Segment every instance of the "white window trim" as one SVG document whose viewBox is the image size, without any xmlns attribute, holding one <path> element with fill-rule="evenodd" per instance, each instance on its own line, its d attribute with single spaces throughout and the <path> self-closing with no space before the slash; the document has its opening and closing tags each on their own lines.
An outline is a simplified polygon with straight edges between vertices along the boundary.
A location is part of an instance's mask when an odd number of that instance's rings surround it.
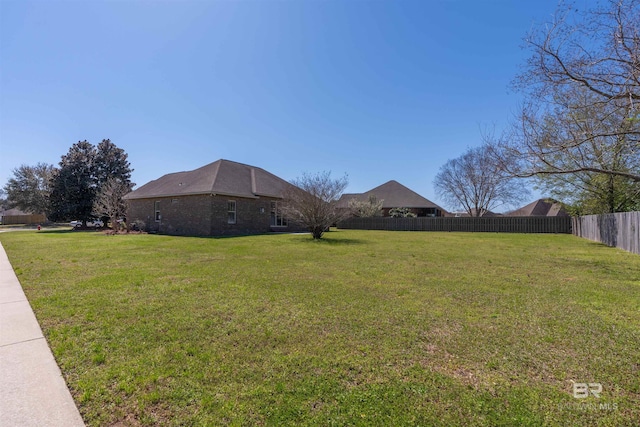
<svg viewBox="0 0 640 427">
<path fill-rule="evenodd" d="M 273 215 L 274 220 L 274 224 L 270 226 L 275 227 L 288 227 L 288 220 L 284 217 L 280 211 L 278 202 L 276 201 L 272 201 L 271 204 L 271 215 Z M 277 223 L 280 222 L 280 224 Z"/>
<path fill-rule="evenodd" d="M 160 209 L 160 201 L 155 201 L 154 204 L 154 216 L 155 222 L 160 222 L 161 218 Z"/>
<path fill-rule="evenodd" d="M 236 224 L 237 222 L 237 202 L 234 200 L 228 200 L 227 203 L 228 206 L 227 211 L 227 216 L 228 224 Z M 233 222 L 231 219 L 229 215 L 229 214 L 233 213 Z M 229 209 L 231 203 L 233 203 L 233 210 Z"/>
</svg>

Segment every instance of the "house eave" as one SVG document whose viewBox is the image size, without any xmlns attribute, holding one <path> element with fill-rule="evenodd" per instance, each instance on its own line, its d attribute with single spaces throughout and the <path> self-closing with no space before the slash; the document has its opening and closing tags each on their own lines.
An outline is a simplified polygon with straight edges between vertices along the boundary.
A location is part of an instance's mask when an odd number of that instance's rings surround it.
<svg viewBox="0 0 640 427">
<path fill-rule="evenodd" d="M 283 199 L 282 195 L 278 195 L 263 193 L 256 193 L 256 197 L 258 198 L 263 197 L 279 199 Z"/>
<path fill-rule="evenodd" d="M 197 195 L 211 195 L 210 191 L 206 192 L 182 193 L 161 193 L 149 195 L 143 195 L 139 196 L 135 195 L 126 195 L 122 198 L 125 200 L 136 200 L 151 199 L 162 198 L 177 197 Z"/>
<path fill-rule="evenodd" d="M 255 199 L 259 199 L 261 196 L 244 194 L 243 195 L 230 193 L 213 193 L 208 191 L 206 192 L 178 193 L 167 193 L 150 195 L 136 196 L 124 196 L 123 200 L 140 200 L 149 199 L 166 198 L 177 197 L 209 195 L 210 196 L 219 196 L 239 198 Z"/>
<path fill-rule="evenodd" d="M 418 209 L 429 209 L 427 208 L 441 209 L 440 207 L 436 206 L 414 206 L 406 205 L 398 206 L 394 205 L 391 205 L 387 206 L 382 206 L 383 209 L 399 208 Z"/>
<path fill-rule="evenodd" d="M 251 195 L 245 194 L 244 195 L 228 193 L 211 193 L 212 196 L 220 196 L 238 198 L 255 199 L 259 199 L 260 197 L 255 195 Z"/>
</svg>

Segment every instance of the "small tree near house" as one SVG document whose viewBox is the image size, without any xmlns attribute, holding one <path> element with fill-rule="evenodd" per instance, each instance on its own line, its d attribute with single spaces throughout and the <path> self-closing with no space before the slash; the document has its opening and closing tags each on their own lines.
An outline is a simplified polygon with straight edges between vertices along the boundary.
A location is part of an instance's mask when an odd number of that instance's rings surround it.
<svg viewBox="0 0 640 427">
<path fill-rule="evenodd" d="M 294 185 L 285 192 L 283 199 L 283 212 L 286 217 L 307 227 L 312 234 L 314 239 L 320 239 L 330 226 L 344 218 L 349 213 L 337 208 L 336 204 L 348 184 L 347 175 L 339 179 L 332 179 L 329 171 L 315 174 L 304 174 L 290 183 Z"/>
<path fill-rule="evenodd" d="M 112 229 L 117 233 L 119 228 L 117 220 L 126 214 L 126 204 L 122 197 L 131 191 L 131 185 L 127 182 L 113 177 L 107 179 L 95 199 L 93 211 L 94 215 L 101 217 L 107 217 L 111 219 Z"/>
</svg>

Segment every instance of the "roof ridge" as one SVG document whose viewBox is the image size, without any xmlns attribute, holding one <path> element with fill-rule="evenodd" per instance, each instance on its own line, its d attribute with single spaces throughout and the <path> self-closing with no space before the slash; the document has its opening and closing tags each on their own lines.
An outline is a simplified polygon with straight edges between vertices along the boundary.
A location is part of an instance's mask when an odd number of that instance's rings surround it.
<svg viewBox="0 0 640 427">
<path fill-rule="evenodd" d="M 232 163 L 243 166 L 249 167 L 251 168 L 262 169 L 262 168 L 252 165 L 245 163 L 240 162 L 232 160 L 222 158 L 217 161 L 217 162 L 221 162 Z"/>
<path fill-rule="evenodd" d="M 374 190 L 381 188 L 389 184 L 396 184 L 401 187 L 402 187 L 402 189 L 407 191 L 418 197 L 427 201 L 431 203 L 436 204 L 420 194 L 408 187 L 397 181 L 392 179 L 385 183 L 375 188 L 364 193 L 362 194 L 366 194 L 374 192 Z"/>
<path fill-rule="evenodd" d="M 214 167 L 214 171 L 211 183 L 210 191 L 213 193 L 220 168 L 221 163 L 225 159 L 219 159 L 219 160 L 212 163 L 212 165 L 216 164 Z"/>
<path fill-rule="evenodd" d="M 257 193 L 257 187 L 256 182 L 255 169 L 254 167 L 250 167 L 251 181 L 251 190 L 254 195 L 258 194 Z"/>
</svg>

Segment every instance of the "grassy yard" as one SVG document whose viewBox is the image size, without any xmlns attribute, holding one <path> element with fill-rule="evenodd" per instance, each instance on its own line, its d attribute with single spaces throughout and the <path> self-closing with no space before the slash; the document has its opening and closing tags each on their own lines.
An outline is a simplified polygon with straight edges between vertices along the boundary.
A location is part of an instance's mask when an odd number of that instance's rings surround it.
<svg viewBox="0 0 640 427">
<path fill-rule="evenodd" d="M 406 425 L 441 426 L 638 425 L 640 418 L 640 257 L 567 235 L 540 235 L 332 231 L 320 242 L 303 235 L 272 235 L 232 238 L 182 238 L 152 235 L 108 236 L 98 232 L 24 232 L 0 233 L 0 237 L 88 426 L 116 425 Z M 573 383 L 602 383 L 601 397 L 573 398 Z"/>
</svg>

